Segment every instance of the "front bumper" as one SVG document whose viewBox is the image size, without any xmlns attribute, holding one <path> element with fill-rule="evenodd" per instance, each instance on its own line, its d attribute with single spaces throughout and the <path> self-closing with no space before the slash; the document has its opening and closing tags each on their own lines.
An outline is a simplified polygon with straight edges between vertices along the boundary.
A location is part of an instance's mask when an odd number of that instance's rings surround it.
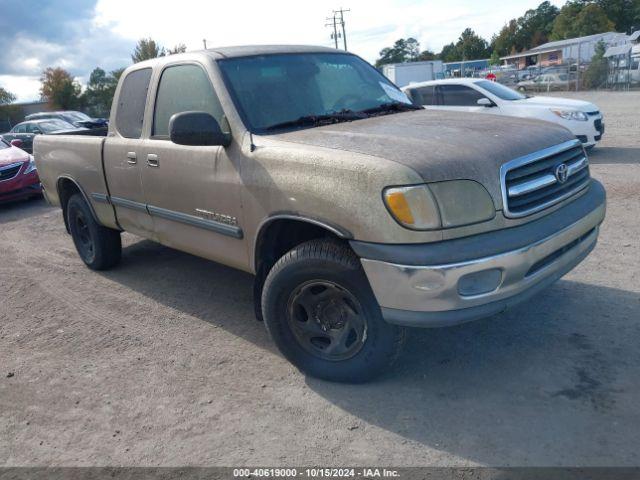
<svg viewBox="0 0 640 480">
<path fill-rule="evenodd" d="M 398 255 L 402 246 L 374 246 L 352 241 L 353 248 L 362 258 L 361 262 L 385 319 L 391 323 L 408 326 L 437 327 L 457 324 L 494 314 L 524 300 L 555 281 L 571 270 L 587 256 L 596 244 L 599 226 L 605 215 L 605 195 L 603 187 L 594 180 L 587 192 L 569 204 L 534 222 L 496 232 L 433 244 L 404 246 L 405 252 Z M 435 258 L 444 258 L 446 262 L 438 263 Z M 395 256 L 400 262 L 389 261 Z M 421 258 L 428 261 L 421 265 Z"/>
<path fill-rule="evenodd" d="M 586 122 L 572 121 L 566 121 L 562 124 L 572 131 L 585 147 L 589 147 L 594 146 L 597 142 L 601 140 L 604 134 L 605 130 L 604 120 L 601 114 L 595 115 L 597 116 L 590 115 L 588 120 Z"/>
<path fill-rule="evenodd" d="M 25 175 L 24 172 L 29 162 L 26 162 L 14 177 L 8 180 L 0 181 L 0 202 L 11 201 L 38 195 L 41 193 L 41 186 L 37 171 L 34 171 Z"/>
</svg>

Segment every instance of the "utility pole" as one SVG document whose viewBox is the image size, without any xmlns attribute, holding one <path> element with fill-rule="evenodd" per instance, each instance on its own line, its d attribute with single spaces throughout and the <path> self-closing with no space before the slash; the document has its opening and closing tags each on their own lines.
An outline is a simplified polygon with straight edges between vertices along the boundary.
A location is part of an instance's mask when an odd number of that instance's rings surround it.
<svg viewBox="0 0 640 480">
<path fill-rule="evenodd" d="M 206 41 L 207 43 L 206 39 L 203 39 L 203 43 L 205 51 L 207 49 L 207 45 Z"/>
<path fill-rule="evenodd" d="M 347 51 L 347 41 L 345 25 L 344 17 L 344 13 L 349 12 L 350 12 L 350 8 L 345 10 L 341 6 L 339 10 L 334 10 L 334 18 L 336 18 L 338 14 L 339 16 L 339 22 L 341 26 L 342 30 L 342 34 L 343 40 L 344 50 Z"/>
<path fill-rule="evenodd" d="M 338 10 L 333 10 L 333 16 L 325 19 L 329 22 L 324 25 L 327 26 L 332 27 L 333 31 L 331 37 L 334 41 L 335 48 L 338 49 L 338 40 L 341 36 L 343 40 L 344 49 L 346 52 L 347 48 L 346 30 L 344 18 L 344 13 L 351 11 L 348 9 L 344 10 L 342 7 Z M 338 25 L 340 26 L 342 31 L 338 31 Z"/>
<path fill-rule="evenodd" d="M 336 16 L 334 11 L 334 13 L 333 17 L 327 17 L 326 20 L 330 23 L 326 23 L 325 26 L 326 27 L 328 26 L 333 28 L 333 32 L 331 35 L 331 37 L 334 41 L 335 48 L 338 49 L 338 37 L 337 24 L 337 20 Z"/>
</svg>

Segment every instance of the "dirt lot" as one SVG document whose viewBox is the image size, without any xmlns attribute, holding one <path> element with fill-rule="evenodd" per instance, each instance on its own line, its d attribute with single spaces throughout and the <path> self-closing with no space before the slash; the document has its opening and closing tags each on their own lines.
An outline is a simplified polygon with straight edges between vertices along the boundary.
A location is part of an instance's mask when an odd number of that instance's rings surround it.
<svg viewBox="0 0 640 480">
<path fill-rule="evenodd" d="M 125 234 L 124 262 L 115 270 L 99 275 L 83 267 L 63 226 L 60 212 L 37 200 L 0 207 L 0 465 L 358 465 L 637 465 L 640 440 L 640 224 L 638 220 L 640 193 L 640 94 L 577 94 L 594 100 L 606 114 L 607 136 L 592 156 L 592 173 L 608 187 L 608 214 L 597 249 L 577 270 L 533 300 L 504 314 L 455 328 L 411 331 L 400 365 L 377 382 L 360 386 L 332 384 L 304 377 L 275 351 L 262 325 L 253 319 L 250 276 Z"/>
</svg>

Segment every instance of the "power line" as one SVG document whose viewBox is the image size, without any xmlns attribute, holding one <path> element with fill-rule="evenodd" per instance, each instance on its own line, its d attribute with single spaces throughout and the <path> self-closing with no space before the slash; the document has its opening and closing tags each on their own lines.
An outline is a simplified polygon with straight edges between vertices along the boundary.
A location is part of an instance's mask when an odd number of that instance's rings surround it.
<svg viewBox="0 0 640 480">
<path fill-rule="evenodd" d="M 333 31 L 331 35 L 331 39 L 334 40 L 334 44 L 336 49 L 338 49 L 338 39 L 341 38 L 343 39 L 344 50 L 347 50 L 346 28 L 345 26 L 344 13 L 349 12 L 351 9 L 343 9 L 342 7 L 338 10 L 333 10 L 333 16 L 325 19 L 329 22 L 324 25 L 327 26 L 332 27 Z M 340 25 L 341 31 L 337 30 Z"/>
</svg>

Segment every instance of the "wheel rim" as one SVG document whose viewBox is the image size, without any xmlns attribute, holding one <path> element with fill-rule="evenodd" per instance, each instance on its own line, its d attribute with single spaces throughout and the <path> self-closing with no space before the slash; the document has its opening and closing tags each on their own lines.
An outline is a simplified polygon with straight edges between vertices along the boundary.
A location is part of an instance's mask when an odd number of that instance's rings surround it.
<svg viewBox="0 0 640 480">
<path fill-rule="evenodd" d="M 85 261 L 92 261 L 95 252 L 94 245 L 88 225 L 82 211 L 76 211 L 73 219 L 74 225 L 76 244 L 80 254 Z"/>
<path fill-rule="evenodd" d="M 351 358 L 358 353 L 366 341 L 367 323 L 361 304 L 349 291 L 332 282 L 315 280 L 300 285 L 291 295 L 288 304 L 288 322 L 294 335 L 300 346 L 313 355 L 324 360 L 339 361 Z"/>
</svg>

